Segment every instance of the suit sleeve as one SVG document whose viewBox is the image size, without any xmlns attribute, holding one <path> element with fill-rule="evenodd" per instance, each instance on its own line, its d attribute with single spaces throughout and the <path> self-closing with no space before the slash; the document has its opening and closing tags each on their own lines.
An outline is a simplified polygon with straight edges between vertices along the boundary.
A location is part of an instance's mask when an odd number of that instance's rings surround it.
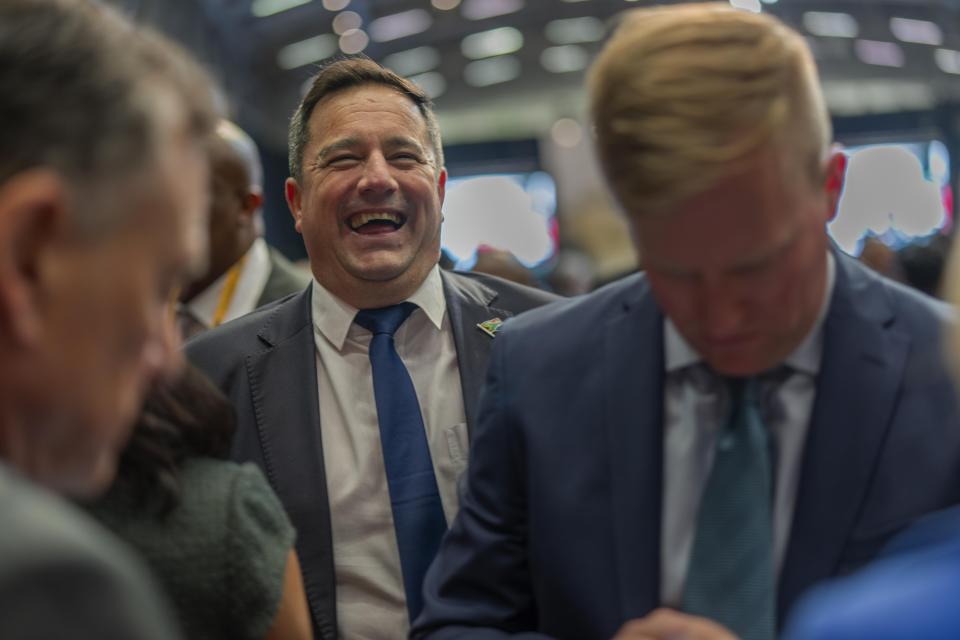
<svg viewBox="0 0 960 640">
<path fill-rule="evenodd" d="M 478 425 L 474 431 L 465 493 L 460 510 L 426 577 L 424 587 L 425 605 L 411 632 L 411 638 L 438 640 L 451 638 L 490 639 L 512 637 L 541 640 L 548 637 L 535 632 L 537 617 L 535 598 L 528 567 L 527 499 L 524 481 L 525 457 L 521 426 L 511 415 L 511 389 L 508 372 L 509 332 L 503 331 L 497 338 L 481 400 Z"/>
<path fill-rule="evenodd" d="M 173 640 L 179 637 L 145 576 L 125 564 L 122 557 L 106 561 L 94 557 L 77 554 L 68 556 L 61 550 L 0 582 L 0 636 L 6 640 L 28 640 L 42 638 L 70 638 L 74 640 Z"/>
</svg>

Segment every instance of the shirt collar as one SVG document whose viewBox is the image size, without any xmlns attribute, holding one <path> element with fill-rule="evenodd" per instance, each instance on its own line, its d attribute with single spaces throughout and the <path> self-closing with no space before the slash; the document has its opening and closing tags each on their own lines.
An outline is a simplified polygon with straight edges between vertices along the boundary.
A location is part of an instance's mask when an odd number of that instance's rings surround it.
<svg viewBox="0 0 960 640">
<path fill-rule="evenodd" d="M 815 376 L 819 371 L 822 355 L 823 327 L 836 279 L 836 260 L 832 253 L 828 250 L 827 260 L 826 286 L 817 319 L 805 338 L 791 354 L 785 359 L 784 363 L 795 370 Z M 666 371 L 670 374 L 700 362 L 701 358 L 680 334 L 675 325 L 668 317 L 664 319 L 664 340 Z"/>
<path fill-rule="evenodd" d="M 312 313 L 314 325 L 338 351 L 342 349 L 352 325 L 358 309 L 340 299 L 325 288 L 314 278 L 312 285 Z M 434 266 L 419 287 L 406 301 L 413 303 L 422 310 L 437 330 L 442 328 L 443 317 L 446 311 L 446 305 L 441 278 L 438 266 Z"/>
<path fill-rule="evenodd" d="M 262 288 L 269 276 L 270 262 L 269 249 L 264 239 L 258 237 L 244 255 L 245 262 L 228 308 L 230 312 L 224 320 L 230 319 L 251 311 L 255 308 L 257 299 L 262 292 Z M 235 264 L 212 283 L 183 306 L 194 318 L 200 321 L 207 327 L 211 327 L 228 277 Z M 259 273 L 266 274 L 263 278 L 252 277 Z"/>
</svg>

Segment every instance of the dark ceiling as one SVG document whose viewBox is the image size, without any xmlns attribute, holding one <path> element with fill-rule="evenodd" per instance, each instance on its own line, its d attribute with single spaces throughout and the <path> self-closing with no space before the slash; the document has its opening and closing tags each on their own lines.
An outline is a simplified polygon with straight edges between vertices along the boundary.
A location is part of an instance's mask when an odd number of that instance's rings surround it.
<svg viewBox="0 0 960 640">
<path fill-rule="evenodd" d="M 236 118 L 264 143 L 280 150 L 284 143 L 287 120 L 311 71 L 312 63 L 289 69 L 282 69 L 277 58 L 285 46 L 328 33 L 315 44 L 336 47 L 333 20 L 345 10 L 358 14 L 361 31 L 375 33 L 378 19 L 402 13 L 426 30 L 383 42 L 372 38 L 363 51 L 375 59 L 421 47 L 430 47 L 424 60 L 437 59 L 429 77 L 435 84 L 440 77 L 444 89 L 435 99 L 447 139 L 493 138 L 576 112 L 581 94 L 582 70 L 551 72 L 544 67 L 543 50 L 558 46 L 556 32 L 547 33 L 547 25 L 555 20 L 588 17 L 598 20 L 564 24 L 610 31 L 620 11 L 657 2 L 618 0 L 464 0 L 450 10 L 437 9 L 429 0 L 315 0 L 266 17 L 255 17 L 251 0 L 113 0 L 140 19 L 155 24 L 192 48 L 209 66 L 222 83 Z M 781 0 L 760 5 L 763 11 L 775 13 L 808 36 L 819 61 L 831 107 L 838 113 L 878 112 L 928 108 L 960 98 L 960 52 L 960 11 L 960 0 Z M 517 76 L 509 81 L 483 87 L 471 86 L 463 77 L 471 60 L 463 53 L 463 39 L 471 34 L 509 26 L 522 33 L 522 47 L 511 53 L 506 72 Z M 577 42 L 557 55 L 558 64 L 576 67 L 578 59 L 593 57 L 602 42 Z M 903 42 L 904 33 L 890 22 L 895 17 L 910 37 L 941 37 L 938 43 Z M 494 11 L 498 7 L 518 10 L 481 19 L 470 19 L 467 15 Z M 849 31 L 850 20 L 819 16 L 815 12 L 845 13 L 854 19 L 855 31 Z M 827 29 L 839 29 L 841 36 L 814 35 L 825 20 Z M 348 5 L 335 12 L 324 7 L 332 5 Z M 512 31 L 503 35 L 508 42 L 517 36 Z M 934 23 L 932 36 L 930 27 L 910 20 Z M 761 0 L 733 0 L 744 5 Z M 454 4 L 457 0 L 432 0 Z"/>
</svg>

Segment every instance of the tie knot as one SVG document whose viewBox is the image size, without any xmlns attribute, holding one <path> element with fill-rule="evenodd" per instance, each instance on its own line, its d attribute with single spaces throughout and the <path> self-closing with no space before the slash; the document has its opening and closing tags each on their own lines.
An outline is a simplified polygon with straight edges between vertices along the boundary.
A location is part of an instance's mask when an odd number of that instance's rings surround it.
<svg viewBox="0 0 960 640">
<path fill-rule="evenodd" d="M 412 302 L 405 302 L 399 304 L 381 308 L 361 310 L 357 312 L 354 322 L 374 334 L 386 334 L 392 336 L 408 317 L 417 307 Z"/>
</svg>

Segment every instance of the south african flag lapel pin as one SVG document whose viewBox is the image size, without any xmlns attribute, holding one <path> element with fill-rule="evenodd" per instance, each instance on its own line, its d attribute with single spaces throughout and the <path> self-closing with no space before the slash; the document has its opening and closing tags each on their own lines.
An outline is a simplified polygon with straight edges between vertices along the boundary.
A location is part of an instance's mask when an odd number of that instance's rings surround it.
<svg viewBox="0 0 960 640">
<path fill-rule="evenodd" d="M 499 318 L 493 318 L 480 323 L 479 322 L 476 326 L 485 333 L 492 338 L 495 338 L 496 334 L 503 322 L 503 320 Z"/>
</svg>

